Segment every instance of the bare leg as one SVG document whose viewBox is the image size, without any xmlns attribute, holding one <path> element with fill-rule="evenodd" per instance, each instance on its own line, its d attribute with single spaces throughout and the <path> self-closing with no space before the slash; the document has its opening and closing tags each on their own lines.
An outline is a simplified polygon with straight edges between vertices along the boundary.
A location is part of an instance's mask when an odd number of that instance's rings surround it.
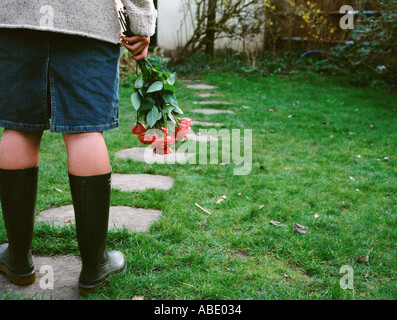
<svg viewBox="0 0 397 320">
<path fill-rule="evenodd" d="M 0 168 L 5 169 L 23 169 L 35 167 L 39 164 L 39 154 L 40 144 L 43 132 L 42 131 L 36 132 L 14 130 L 10 129 L 5 129 L 0 144 Z"/>
<path fill-rule="evenodd" d="M 99 175 L 109 173 L 111 169 L 108 151 L 103 136 L 102 132 L 95 132 L 91 133 L 67 133 L 63 134 L 64 139 L 67 151 L 67 156 L 68 170 L 70 174 L 78 176 L 86 176 Z"/>
</svg>

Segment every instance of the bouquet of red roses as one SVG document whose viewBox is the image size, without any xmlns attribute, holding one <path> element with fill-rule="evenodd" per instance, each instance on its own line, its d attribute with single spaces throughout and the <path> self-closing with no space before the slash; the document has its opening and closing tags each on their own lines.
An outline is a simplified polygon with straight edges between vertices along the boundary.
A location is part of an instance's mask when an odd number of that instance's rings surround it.
<svg viewBox="0 0 397 320">
<path fill-rule="evenodd" d="M 137 78 L 132 88 L 131 103 L 136 112 L 136 122 L 132 128 L 132 133 L 138 135 L 138 139 L 144 144 L 153 145 L 155 154 L 165 154 L 173 152 L 170 146 L 177 141 L 183 140 L 191 129 L 191 119 L 187 118 L 179 118 L 183 113 L 179 106 L 175 93 L 176 91 L 174 84 L 176 80 L 176 73 L 171 73 L 163 72 L 159 70 L 159 66 L 153 67 L 147 59 L 143 59 L 137 62 Z M 120 21 L 123 28 L 123 34 L 128 37 L 134 36 L 130 29 L 129 16 L 124 12 L 119 10 Z"/>
</svg>

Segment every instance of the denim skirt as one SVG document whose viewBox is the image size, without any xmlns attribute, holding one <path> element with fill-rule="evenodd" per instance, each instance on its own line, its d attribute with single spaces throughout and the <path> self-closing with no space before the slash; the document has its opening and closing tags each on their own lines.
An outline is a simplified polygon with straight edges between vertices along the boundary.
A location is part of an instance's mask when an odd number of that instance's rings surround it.
<svg viewBox="0 0 397 320">
<path fill-rule="evenodd" d="M 65 34 L 24 29 L 8 29 L 0 28 L 0 126 L 5 128 L 26 131 L 40 131 L 49 129 L 53 132 L 67 133 L 100 132 L 118 127 L 119 87 L 119 67 L 120 49 L 119 45 L 85 37 Z"/>
</svg>

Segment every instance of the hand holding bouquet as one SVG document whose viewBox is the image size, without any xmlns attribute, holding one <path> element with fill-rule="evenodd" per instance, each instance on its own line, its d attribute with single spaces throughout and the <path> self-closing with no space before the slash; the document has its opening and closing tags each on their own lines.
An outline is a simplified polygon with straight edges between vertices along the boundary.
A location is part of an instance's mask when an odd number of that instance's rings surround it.
<svg viewBox="0 0 397 320">
<path fill-rule="evenodd" d="M 179 118 L 183 113 L 179 106 L 175 95 L 176 89 L 173 87 L 176 80 L 176 73 L 161 72 L 158 67 L 153 67 L 146 58 L 137 61 L 137 78 L 132 88 L 131 103 L 136 112 L 136 122 L 132 128 L 132 133 L 138 135 L 138 139 L 144 144 L 151 144 L 154 148 L 154 152 L 158 154 L 165 154 L 173 152 L 170 146 L 177 141 L 183 140 L 191 129 L 191 119 L 187 118 Z M 123 28 L 123 34 L 127 37 L 132 37 L 133 35 L 130 29 L 129 18 L 125 12 L 119 10 L 120 21 Z"/>
</svg>

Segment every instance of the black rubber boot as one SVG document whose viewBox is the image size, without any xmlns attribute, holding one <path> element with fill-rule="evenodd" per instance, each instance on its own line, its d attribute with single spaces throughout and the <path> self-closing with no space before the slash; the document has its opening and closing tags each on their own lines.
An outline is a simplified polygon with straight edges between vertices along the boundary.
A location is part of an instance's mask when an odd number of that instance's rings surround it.
<svg viewBox="0 0 397 320">
<path fill-rule="evenodd" d="M 0 169 L 0 195 L 4 221 L 8 239 L 8 243 L 0 245 L 0 272 L 4 273 L 9 281 L 18 285 L 28 285 L 35 281 L 36 276 L 31 254 L 31 245 L 33 234 L 37 190 L 38 174 L 38 166 L 32 168 L 16 170 L 10 170 Z"/>
<path fill-rule="evenodd" d="M 85 295 L 92 292 L 106 284 L 112 274 L 125 272 L 126 266 L 125 256 L 120 251 L 113 251 L 107 252 L 106 247 L 108 228 L 110 202 L 111 182 L 111 172 L 107 174 L 91 176 L 77 176 L 69 174 L 69 179 L 75 215 L 77 237 L 82 263 L 82 268 L 79 279 L 79 291 L 80 295 Z"/>
</svg>

